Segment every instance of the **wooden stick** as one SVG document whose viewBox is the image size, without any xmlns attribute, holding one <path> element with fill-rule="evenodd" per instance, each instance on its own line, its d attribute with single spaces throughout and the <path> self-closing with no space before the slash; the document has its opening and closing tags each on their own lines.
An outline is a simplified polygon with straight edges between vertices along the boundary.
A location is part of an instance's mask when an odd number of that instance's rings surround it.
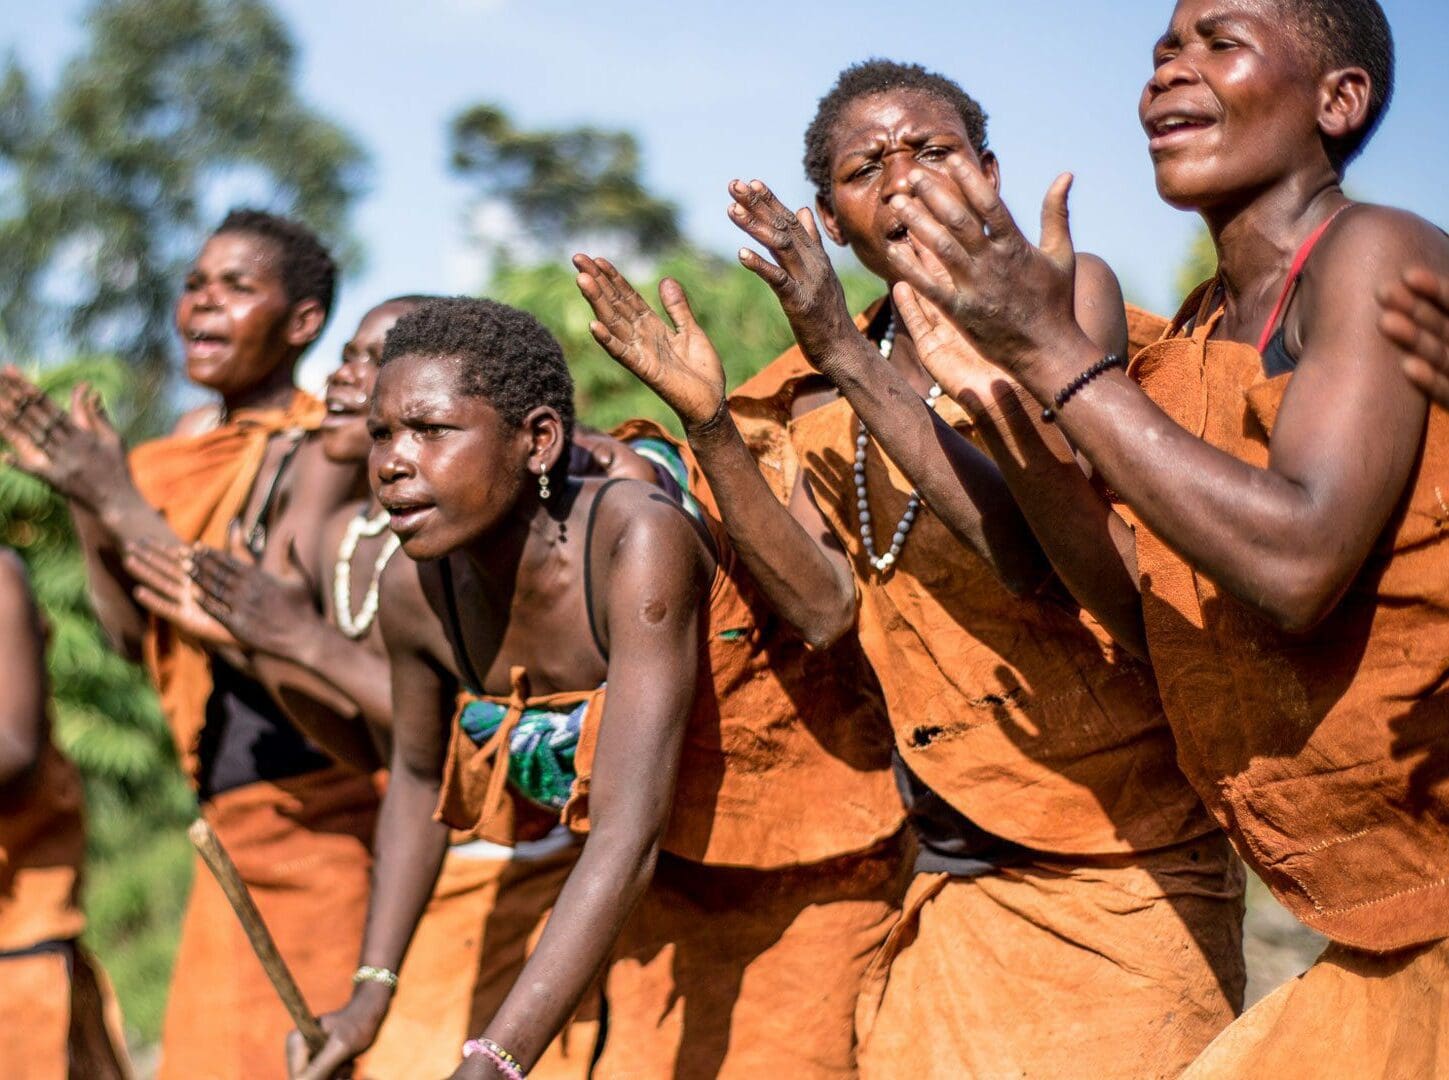
<svg viewBox="0 0 1449 1080">
<path fill-rule="evenodd" d="M 188 836 L 230 903 L 260 963 L 306 1043 L 310 1054 L 316 1055 L 326 1041 L 326 1035 L 308 1006 L 251 897 L 234 864 L 208 823 L 198 818 L 188 829 Z"/>
</svg>

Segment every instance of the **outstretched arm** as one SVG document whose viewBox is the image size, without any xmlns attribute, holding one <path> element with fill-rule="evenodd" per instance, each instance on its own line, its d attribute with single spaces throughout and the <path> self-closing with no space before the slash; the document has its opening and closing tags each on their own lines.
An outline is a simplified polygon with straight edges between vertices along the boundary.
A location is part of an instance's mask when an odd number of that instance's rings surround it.
<svg viewBox="0 0 1449 1080">
<path fill-rule="evenodd" d="M 391 676 L 387 658 L 332 626 L 317 609 L 312 590 L 300 576 L 281 578 L 226 553 L 199 547 L 194 550 L 192 577 L 201 591 L 200 605 L 235 636 L 242 647 L 254 653 L 253 668 L 270 693 L 307 734 L 340 760 L 364 772 L 382 765 L 369 727 L 385 733 L 391 726 Z M 404 570 L 414 570 L 411 562 L 403 558 Z"/>
<path fill-rule="evenodd" d="M 148 616 L 131 596 L 132 583 L 122 566 L 122 549 L 125 542 L 153 541 L 171 545 L 179 542 L 158 512 L 144 501 L 134 486 L 120 436 L 105 415 L 97 395 L 83 384 L 74 388 L 69 413 L 61 409 L 11 365 L 0 372 L 0 435 L 11 447 L 10 461 L 18 468 L 44 482 L 68 500 L 84 555 L 96 616 L 114 647 L 133 660 L 139 658 Z"/>
<path fill-rule="evenodd" d="M 383 574 L 380 619 L 392 669 L 394 725 L 391 773 L 375 833 L 373 883 L 360 964 L 397 972 L 438 877 L 448 842 L 448 828 L 432 818 L 438 802 L 457 681 L 440 664 L 422 628 L 435 621 L 425 602 L 391 566 Z M 320 1019 L 329 1040 L 311 1061 L 299 1032 L 289 1036 L 288 1053 L 290 1074 L 301 1080 L 321 1080 L 330 1077 L 372 1044 L 391 1004 L 391 991 L 379 982 L 359 982 L 347 1006 Z"/>
<path fill-rule="evenodd" d="M 922 363 L 942 387 L 972 418 L 976 432 L 997 465 L 1063 584 L 1124 648 L 1140 659 L 1147 659 L 1133 533 L 1099 488 L 1093 485 L 1061 431 L 1041 419 L 1041 409 L 1026 390 L 979 354 L 961 332 L 907 285 L 901 284 L 894 291 L 898 313 L 912 334 Z M 1082 278 L 1105 277 L 1098 288 L 1107 297 L 1101 308 L 1123 310 L 1114 277 L 1104 264 L 1094 260 L 1079 267 L 1079 292 Z"/>
<path fill-rule="evenodd" d="M 1289 631 L 1306 631 L 1331 611 L 1360 568 L 1402 494 L 1422 439 L 1427 403 L 1403 374 L 1394 348 L 1378 331 L 1377 285 L 1416 261 L 1449 271 L 1449 244 L 1425 223 L 1395 211 L 1361 208 L 1350 213 L 1324 240 L 1300 283 L 1294 318 L 1302 329 L 1299 365 L 1274 423 L 1268 467 L 1259 469 L 1213 447 L 1175 422 L 1120 370 L 1093 379 L 1058 415 L 1064 433 L 1155 534 L 1221 587 Z M 894 245 L 890 254 L 898 273 L 946 314 L 984 354 L 1013 374 L 1039 402 L 1047 402 L 1101 356 L 1077 324 L 1072 311 L 1071 246 L 1065 202 L 1071 177 L 1061 177 L 1047 195 L 1042 247 L 1027 242 L 987 179 L 965 159 L 951 159 L 952 183 L 916 170 L 909 178 L 913 195 L 895 195 L 893 204 L 909 229 L 911 243 Z M 945 268 L 944 276 L 930 272 L 929 257 Z"/>
<path fill-rule="evenodd" d="M 667 325 L 607 260 L 575 256 L 579 288 L 596 313 L 591 333 L 607 352 L 652 388 L 679 415 L 694 454 L 707 478 L 734 548 L 774 609 L 812 645 L 829 645 L 855 624 L 855 592 L 850 568 L 802 481 L 792 493 L 788 509 L 774 497 L 728 411 L 721 362 L 689 307 L 683 288 L 670 278 L 661 283 L 660 296 L 674 326 Z"/>
<path fill-rule="evenodd" d="M 699 639 L 713 566 L 694 531 L 674 504 L 647 489 L 616 500 L 600 527 L 605 549 L 610 551 L 604 609 L 608 655 L 607 694 L 600 724 L 590 787 L 590 830 L 581 854 L 564 885 L 537 946 L 483 1035 L 511 1052 L 526 1070 L 531 1068 L 575 1009 L 606 961 L 625 922 L 650 882 L 670 810 L 684 730 L 697 687 Z M 473 1057 L 455 1072 L 455 1080 L 493 1075 L 482 1061 Z"/>
<path fill-rule="evenodd" d="M 1011 592 L 1026 593 L 1039 587 L 1051 571 L 995 463 L 935 413 L 855 326 L 810 210 L 791 213 L 761 181 L 731 183 L 731 217 L 750 237 L 771 250 L 775 264 L 746 249 L 740 261 L 774 290 L 806 358 L 833 382 L 889 456 L 908 477 L 932 511 L 966 547 L 986 562 Z"/>
</svg>

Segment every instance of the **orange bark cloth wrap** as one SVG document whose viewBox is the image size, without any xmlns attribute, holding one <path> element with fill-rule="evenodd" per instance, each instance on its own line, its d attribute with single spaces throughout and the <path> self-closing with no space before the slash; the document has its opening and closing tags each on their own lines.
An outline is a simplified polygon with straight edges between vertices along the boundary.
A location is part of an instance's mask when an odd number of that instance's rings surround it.
<svg viewBox="0 0 1449 1080">
<path fill-rule="evenodd" d="M 164 518 L 182 542 L 225 547 L 228 529 L 244 507 L 265 457 L 269 439 L 282 431 L 316 429 L 326 412 L 323 403 L 299 390 L 287 409 L 240 410 L 217 429 L 197 436 L 171 436 L 140 445 L 130 455 L 131 470 L 138 491 Z M 167 623 L 153 618 L 144 644 L 145 661 L 155 683 L 186 774 L 196 780 L 198 742 L 212 688 L 209 653 L 174 634 Z"/>
<path fill-rule="evenodd" d="M 479 857 L 467 853 L 467 845 L 451 849 L 399 973 L 399 985 L 378 1038 L 357 1072 L 363 1080 L 410 1080 L 414 1077 L 445 1078 L 457 1067 L 463 1042 L 484 1030 L 516 980 L 577 857 L 578 847 L 572 843 L 552 853 L 528 858 Z M 534 1080 L 587 1080 L 599 1032 L 599 994 L 594 991 L 576 1016 L 528 1073 Z"/>
<path fill-rule="evenodd" d="M 853 563 L 859 589 L 859 638 L 882 686 L 898 750 L 911 770 L 946 801 L 981 827 L 1007 840 L 1044 852 L 1095 855 L 1151 850 L 1201 836 L 1213 827 L 1196 795 L 1176 767 L 1173 742 L 1149 670 L 1119 650 L 1091 618 L 1047 599 L 1013 597 L 923 504 L 893 572 L 880 576 L 871 569 L 859 535 L 854 466 L 858 420 L 844 397 L 788 422 L 794 394 L 812 371 L 797 349 L 784 355 L 732 395 L 734 413 L 778 498 L 785 499 L 803 468 L 822 513 Z M 880 535 L 902 516 L 913 486 L 876 447 L 866 462 L 870 509 Z M 964 412 L 943 399 L 938 412 L 964 428 Z"/>
<path fill-rule="evenodd" d="M 1275 1080 L 1408 1080 L 1445 1075 L 1449 1068 L 1449 942 L 1440 942 L 1390 954 L 1373 954 L 1332 943 L 1310 971 L 1284 985 L 1251 1008 L 1215 1040 L 1183 1075 L 1183 1080 L 1235 1080 L 1242 1077 L 1271 1077 Z"/>
<path fill-rule="evenodd" d="M 637 420 L 614 432 L 620 439 L 646 436 L 671 442 L 690 469 L 690 493 L 700 504 L 721 558 L 711 593 L 695 701 L 686 729 L 672 814 L 662 849 L 698 863 L 768 869 L 806 864 L 869 848 L 898 832 L 905 815 L 890 772 L 890 742 L 879 692 L 855 642 L 814 652 L 770 612 L 728 544 L 708 487 L 687 449 L 653 425 Z M 514 672 L 514 692 L 509 698 L 465 695 L 462 701 L 490 700 L 510 707 L 496 735 L 480 748 L 454 723 L 438 819 L 500 844 L 539 835 L 557 819 L 508 791 L 495 765 L 523 708 L 576 703 L 591 696 L 574 762 L 578 776 L 561 820 L 575 831 L 587 832 L 589 778 L 605 692 L 529 697 L 521 672 Z"/>
<path fill-rule="evenodd" d="M 373 778 L 336 766 L 276 782 L 259 781 L 222 793 L 203 805 L 201 811 L 230 855 L 313 1013 L 320 1014 L 340 1008 L 350 997 L 366 916 L 377 791 Z M 197 859 L 163 1026 L 160 1080 L 260 1080 L 285 1078 L 284 1041 L 293 1025 L 254 954 L 232 909 L 207 869 Z"/>
<path fill-rule="evenodd" d="M 71 1075 L 105 1079 L 129 1075 L 119 1012 L 103 972 L 75 941 L 86 927 L 78 896 L 85 849 L 83 796 L 79 771 L 48 741 L 33 774 L 22 784 L 0 795 L 0 1062 L 5 1076 L 26 1080 L 62 1080 Z"/>
<path fill-rule="evenodd" d="M 619 438 L 663 438 L 683 457 L 689 472 L 689 492 L 699 503 L 722 560 L 711 594 L 696 701 L 687 725 L 673 809 L 655 879 L 621 937 L 607 980 L 610 1040 L 598 1073 L 604 1076 L 729 1076 L 769 1068 L 804 1076 L 854 1076 L 853 1008 L 862 970 L 887 931 L 898 905 L 906 856 L 897 837 L 905 815 L 889 769 L 890 738 L 878 689 L 854 640 L 814 652 L 768 610 L 729 546 L 707 485 L 687 449 L 655 426 L 636 421 L 614 432 Z M 439 819 L 502 843 L 546 827 L 537 807 L 505 792 L 497 762 L 509 729 L 525 706 L 567 705 L 591 696 L 574 762 L 579 776 L 561 819 L 575 831 L 588 831 L 588 781 L 605 692 L 530 698 L 521 672 L 515 672 L 512 696 L 488 699 L 510 706 L 495 738 L 479 749 L 455 722 Z"/>
<path fill-rule="evenodd" d="M 1449 413 L 1431 408 L 1421 454 L 1389 523 L 1339 605 L 1318 627 L 1290 636 L 1201 576 L 1145 527 L 1136 528 L 1146 630 L 1162 698 L 1179 745 L 1181 765 L 1242 855 L 1293 915 L 1337 942 L 1375 952 L 1400 949 L 1449 936 L 1449 670 Z M 1173 419 L 1207 443 L 1257 468 L 1268 466 L 1272 427 L 1293 375 L 1265 378 L 1259 353 L 1251 345 L 1207 339 L 1219 316 L 1197 319 L 1197 330 L 1166 338 L 1138 355 L 1128 372 Z"/>
<path fill-rule="evenodd" d="M 969 880 L 928 873 L 917 877 L 906 900 L 906 912 L 868 974 L 857 1020 L 861 1076 L 867 1080 L 956 1080 L 961 1077 L 1176 1077 L 1239 1011 L 1245 982 L 1241 945 L 1243 870 L 1219 832 L 1164 851 L 1063 862 L 1042 859 Z"/>
<path fill-rule="evenodd" d="M 910 868 L 901 838 L 893 838 L 868 851 L 801 867 L 768 870 L 708 866 L 661 854 L 653 883 L 621 936 L 605 987 L 609 1008 L 609 1033 L 598 1076 L 705 1079 L 783 1076 L 805 1080 L 845 1080 L 856 1075 L 854 1015 L 863 976 L 894 922 Z"/>
</svg>

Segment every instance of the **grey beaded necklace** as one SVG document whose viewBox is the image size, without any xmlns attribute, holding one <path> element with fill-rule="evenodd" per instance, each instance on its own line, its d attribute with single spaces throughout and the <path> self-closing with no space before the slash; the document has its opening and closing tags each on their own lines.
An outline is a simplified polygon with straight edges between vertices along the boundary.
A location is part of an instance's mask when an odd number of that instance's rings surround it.
<svg viewBox="0 0 1449 1080">
<path fill-rule="evenodd" d="M 888 552 L 878 556 L 876 552 L 867 490 L 866 463 L 870 437 L 864 421 L 860 421 L 856 444 L 854 471 L 860 534 L 869 563 L 878 574 L 883 574 L 896 563 L 917 516 L 921 503 L 919 493 L 913 489 L 902 517 L 894 530 Z M 882 359 L 888 362 L 892 354 L 896 329 L 895 314 L 893 310 L 879 346 Z M 933 411 L 942 392 L 939 384 L 933 383 L 925 399 L 927 407 Z"/>
</svg>

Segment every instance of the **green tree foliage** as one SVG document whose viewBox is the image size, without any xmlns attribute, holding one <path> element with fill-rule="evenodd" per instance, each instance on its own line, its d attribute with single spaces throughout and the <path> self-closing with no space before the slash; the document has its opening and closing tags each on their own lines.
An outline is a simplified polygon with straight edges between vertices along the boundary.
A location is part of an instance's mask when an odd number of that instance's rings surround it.
<svg viewBox="0 0 1449 1080">
<path fill-rule="evenodd" d="M 454 172 L 474 184 L 481 199 L 501 203 L 510 213 L 536 255 L 563 257 L 569 244 L 582 238 L 624 246 L 631 255 L 656 256 L 682 244 L 676 205 L 651 194 L 641 182 L 639 146 L 633 134 L 584 126 L 556 131 L 527 131 L 516 128 L 506 113 L 494 104 L 479 104 L 459 112 L 451 124 L 451 161 Z M 517 235 L 493 238 L 498 253 L 517 252 Z"/>
<path fill-rule="evenodd" d="M 496 106 L 484 104 L 467 108 L 452 121 L 453 170 L 476 186 L 479 199 L 500 201 L 509 213 L 492 219 L 493 233 L 479 237 L 496 258 L 487 295 L 536 315 L 561 341 L 575 380 L 579 416 L 587 423 L 606 428 L 633 417 L 647 417 L 675 427 L 674 415 L 646 387 L 599 349 L 588 330 L 591 312 L 575 286 L 568 254 L 575 250 L 597 251 L 627 266 L 631 279 L 658 311 L 657 284 L 665 276 L 683 283 L 695 312 L 721 354 L 730 387 L 737 386 L 793 342 L 788 325 L 770 289 L 742 266 L 698 249 L 680 232 L 675 205 L 648 192 L 640 176 L 641 162 L 637 141 L 630 133 L 585 127 L 556 130 L 520 130 Z M 859 309 L 884 290 L 876 279 L 857 269 L 842 274 L 850 304 Z"/>
<path fill-rule="evenodd" d="M 149 387 L 164 383 L 174 335 L 169 321 L 181 272 L 218 210 L 208 199 L 231 196 L 301 216 L 336 240 L 361 180 L 364 154 L 346 133 L 311 110 L 296 94 L 296 51 L 289 34 L 264 0 L 97 0 L 86 17 L 90 43 L 67 65 L 54 92 L 44 97 L 13 58 L 0 79 L 0 277 L 0 322 L 13 345 L 30 348 L 61 335 L 79 349 L 111 351 L 138 365 Z"/>
<path fill-rule="evenodd" d="M 496 271 L 488 296 L 534 314 L 561 342 L 575 382 L 579 419 L 603 429 L 627 419 L 642 416 L 679 430 L 674 414 L 642 383 L 610 357 L 596 344 L 588 328 L 592 313 L 575 286 L 575 272 L 565 263 L 547 263 L 529 267 L 507 265 Z M 771 290 L 753 274 L 734 262 L 689 250 L 680 250 L 632 281 L 658 311 L 657 283 L 666 275 L 682 282 L 694 311 L 721 355 L 730 389 L 737 386 L 793 343 L 788 324 Z M 858 270 L 843 276 L 848 302 L 858 311 L 885 290 L 876 278 Z"/>
<path fill-rule="evenodd" d="M 195 800 L 178 767 L 171 739 L 146 675 L 110 650 L 90 610 L 84 567 L 64 504 L 44 486 L 11 469 L 0 469 L 0 544 L 17 550 L 29 567 L 39 603 L 52 629 L 48 659 L 56 712 L 56 740 L 84 774 L 88 807 L 89 867 L 86 896 L 89 925 L 87 938 L 115 982 L 129 1028 L 140 1042 L 156 1039 L 191 865 L 182 828 L 195 814 Z M 134 405 L 136 378 L 126 365 L 115 359 L 84 359 L 49 369 L 36 376 L 47 390 L 63 396 L 76 381 L 90 381 L 116 406 Z"/>
<path fill-rule="evenodd" d="M 1218 262 L 1217 255 L 1210 235 L 1205 227 L 1199 226 L 1175 279 L 1178 295 L 1185 298 L 1199 285 L 1216 274 Z"/>
</svg>

